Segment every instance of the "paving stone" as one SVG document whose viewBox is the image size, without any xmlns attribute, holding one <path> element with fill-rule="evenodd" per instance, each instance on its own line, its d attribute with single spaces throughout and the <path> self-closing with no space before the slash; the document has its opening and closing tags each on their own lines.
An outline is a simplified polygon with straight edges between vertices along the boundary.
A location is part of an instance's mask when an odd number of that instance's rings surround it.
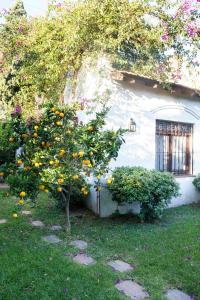
<svg viewBox="0 0 200 300">
<path fill-rule="evenodd" d="M 87 247 L 87 242 L 80 240 L 74 240 L 76 241 L 72 241 L 70 244 L 71 246 L 75 246 L 77 248 L 81 250 L 85 250 Z"/>
<path fill-rule="evenodd" d="M 59 225 L 53 225 L 53 227 L 52 225 L 50 229 L 53 231 L 57 231 L 62 230 L 62 227 Z"/>
<path fill-rule="evenodd" d="M 149 297 L 149 294 L 144 290 L 142 286 L 141 286 L 137 283 L 130 280 L 125 280 L 127 281 L 122 281 L 116 284 L 115 286 L 118 290 L 124 294 L 129 297 L 131 297 L 132 300 L 141 300 L 145 299 Z"/>
<path fill-rule="evenodd" d="M 32 214 L 31 211 L 26 210 L 22 210 L 24 211 L 21 211 L 21 214 L 25 216 L 28 216 Z"/>
<path fill-rule="evenodd" d="M 125 262 L 118 260 L 114 260 L 116 261 L 112 261 L 108 262 L 108 265 L 112 267 L 115 271 L 124 272 L 132 270 L 134 268 L 131 265 Z"/>
<path fill-rule="evenodd" d="M 86 266 L 91 265 L 92 265 L 96 263 L 94 259 L 84 254 L 80 254 L 76 255 L 73 259 L 75 263 L 76 262 L 83 265 L 88 265 Z"/>
<path fill-rule="evenodd" d="M 8 185 L 4 183 L 0 183 L 0 189 L 9 189 L 9 185 Z"/>
<path fill-rule="evenodd" d="M 193 298 L 181 291 L 176 289 L 172 289 L 168 290 L 165 296 L 166 300 L 193 300 Z"/>
<path fill-rule="evenodd" d="M 0 224 L 4 224 L 8 222 L 7 221 L 6 219 L 0 219 Z"/>
<path fill-rule="evenodd" d="M 46 236 L 42 238 L 43 240 L 49 243 L 56 244 L 61 242 L 61 238 L 60 240 L 57 236 L 53 235 L 48 235 L 50 236 Z"/>
<path fill-rule="evenodd" d="M 38 220 L 34 221 L 32 221 L 31 224 L 32 225 L 35 227 L 44 227 L 44 223 Z"/>
</svg>

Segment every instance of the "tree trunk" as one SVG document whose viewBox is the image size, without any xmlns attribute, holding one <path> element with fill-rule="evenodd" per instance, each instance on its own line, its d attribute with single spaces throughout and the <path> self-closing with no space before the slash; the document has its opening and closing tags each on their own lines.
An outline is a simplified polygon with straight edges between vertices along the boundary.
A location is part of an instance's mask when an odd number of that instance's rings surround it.
<svg viewBox="0 0 200 300">
<path fill-rule="evenodd" d="M 69 211 L 70 203 L 70 198 L 71 196 L 70 191 L 67 191 L 67 195 L 65 197 L 65 193 L 63 191 L 62 194 L 65 204 L 65 219 L 66 231 L 69 233 L 71 230 L 70 215 L 70 209 Z"/>
</svg>

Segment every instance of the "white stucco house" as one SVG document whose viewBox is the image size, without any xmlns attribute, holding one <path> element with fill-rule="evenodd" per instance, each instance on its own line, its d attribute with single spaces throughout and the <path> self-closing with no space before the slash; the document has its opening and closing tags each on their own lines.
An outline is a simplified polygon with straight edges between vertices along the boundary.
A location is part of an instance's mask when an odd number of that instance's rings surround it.
<svg viewBox="0 0 200 300">
<path fill-rule="evenodd" d="M 91 99 L 110 90 L 109 104 L 110 110 L 107 119 L 107 126 L 114 129 L 123 128 L 127 129 L 132 124 L 136 125 L 136 129 L 125 134 L 125 141 L 119 153 L 118 160 L 111 162 L 111 168 L 122 166 L 142 166 L 146 168 L 172 172 L 180 184 L 181 197 L 173 198 L 170 205 L 172 207 L 199 201 L 200 199 L 200 194 L 195 188 L 192 183 L 193 179 L 200 171 L 200 97 L 198 92 L 185 86 L 173 84 L 171 90 L 165 90 L 158 82 L 141 76 L 137 76 L 131 73 L 114 69 L 106 58 L 102 58 L 92 64 L 87 62 L 84 63 L 78 75 L 77 82 L 75 89 L 69 84 L 65 88 L 65 100 L 66 102 L 84 98 Z M 110 193 L 104 188 L 99 192 L 92 188 L 87 204 L 94 212 L 102 217 L 106 217 L 115 212 L 117 208 L 117 204 L 113 202 Z M 136 204 L 132 206 L 123 206 L 118 209 L 122 213 L 130 211 L 136 212 L 139 208 Z M 86 117 L 83 112 L 79 117 L 84 121 Z"/>
</svg>

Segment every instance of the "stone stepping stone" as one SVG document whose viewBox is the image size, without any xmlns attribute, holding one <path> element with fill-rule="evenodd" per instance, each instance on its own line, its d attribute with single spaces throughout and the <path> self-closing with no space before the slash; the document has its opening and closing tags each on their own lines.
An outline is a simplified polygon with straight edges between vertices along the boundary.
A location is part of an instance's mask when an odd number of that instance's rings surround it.
<svg viewBox="0 0 200 300">
<path fill-rule="evenodd" d="M 29 216 L 33 213 L 30 212 L 32 211 L 25 210 L 21 211 L 21 214 L 25 216 Z"/>
<path fill-rule="evenodd" d="M 4 224 L 8 222 L 7 221 L 6 219 L 0 219 L 0 224 Z"/>
<path fill-rule="evenodd" d="M 121 281 L 114 286 L 118 289 L 118 290 L 124 294 L 129 297 L 131 297 L 132 300 L 141 300 L 145 299 L 149 297 L 149 294 L 144 290 L 142 286 L 141 286 L 137 283 L 133 281 L 129 280 L 124 280 L 126 281 Z"/>
<path fill-rule="evenodd" d="M 80 254 L 76 255 L 73 259 L 73 261 L 83 265 L 89 266 L 87 265 L 93 265 L 97 262 L 92 258 L 90 257 L 85 254 Z"/>
<path fill-rule="evenodd" d="M 8 185 L 4 183 L 0 183 L 0 190 L 3 189 L 4 190 L 5 189 L 9 189 L 9 185 Z"/>
<path fill-rule="evenodd" d="M 80 240 L 74 240 L 76 241 L 72 241 L 70 244 L 71 246 L 75 246 L 77 248 L 81 250 L 85 250 L 87 247 L 87 242 Z"/>
<path fill-rule="evenodd" d="M 52 244 L 56 244 L 61 242 L 61 238 L 60 240 L 57 236 L 53 235 L 48 235 L 50 236 L 46 236 L 42 238 L 44 241 Z"/>
<path fill-rule="evenodd" d="M 166 300 L 192 300 L 194 299 L 190 296 L 179 290 L 175 289 L 170 289 L 170 291 L 169 289 L 165 295 Z"/>
<path fill-rule="evenodd" d="M 38 220 L 34 221 L 31 221 L 31 225 L 35 227 L 41 228 L 44 227 L 44 223 Z"/>
<path fill-rule="evenodd" d="M 125 262 L 118 260 L 114 260 L 116 261 L 111 261 L 107 263 L 110 267 L 111 266 L 114 271 L 125 272 L 132 270 L 134 268 L 131 265 Z"/>
<path fill-rule="evenodd" d="M 62 230 L 62 227 L 59 225 L 54 225 L 49 228 L 53 231 L 58 231 Z"/>
</svg>

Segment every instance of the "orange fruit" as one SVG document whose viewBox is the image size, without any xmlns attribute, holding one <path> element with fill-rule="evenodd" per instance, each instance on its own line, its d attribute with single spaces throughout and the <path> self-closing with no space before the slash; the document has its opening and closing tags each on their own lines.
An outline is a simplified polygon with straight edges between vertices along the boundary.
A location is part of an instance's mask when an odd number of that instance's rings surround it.
<svg viewBox="0 0 200 300">
<path fill-rule="evenodd" d="M 58 179 L 58 184 L 63 184 L 64 180 L 61 178 Z"/>
<path fill-rule="evenodd" d="M 22 191 L 22 193 L 21 191 L 19 195 L 21 196 L 19 197 L 25 197 L 26 196 L 26 192 Z"/>
<path fill-rule="evenodd" d="M 88 126 L 87 130 L 89 131 L 93 131 L 94 129 L 94 127 L 92 126 Z"/>
<path fill-rule="evenodd" d="M 80 151 L 79 153 L 79 157 L 83 157 L 84 155 L 84 151 Z"/>
<path fill-rule="evenodd" d="M 35 131 L 37 131 L 39 128 L 39 126 L 37 125 L 34 126 Z"/>
<path fill-rule="evenodd" d="M 37 138 L 38 136 L 39 135 L 35 132 L 33 135 L 34 138 Z"/>
<path fill-rule="evenodd" d="M 22 199 L 20 199 L 18 203 L 21 205 L 24 205 L 24 200 Z"/>
<path fill-rule="evenodd" d="M 18 160 L 17 162 L 17 166 L 18 164 L 19 166 L 23 164 L 23 161 L 22 160 Z"/>
<path fill-rule="evenodd" d="M 112 179 L 108 179 L 107 182 L 108 185 L 112 184 Z"/>
<path fill-rule="evenodd" d="M 42 191 L 46 190 L 45 189 L 45 186 L 43 185 L 39 185 L 39 189 Z"/>
</svg>

